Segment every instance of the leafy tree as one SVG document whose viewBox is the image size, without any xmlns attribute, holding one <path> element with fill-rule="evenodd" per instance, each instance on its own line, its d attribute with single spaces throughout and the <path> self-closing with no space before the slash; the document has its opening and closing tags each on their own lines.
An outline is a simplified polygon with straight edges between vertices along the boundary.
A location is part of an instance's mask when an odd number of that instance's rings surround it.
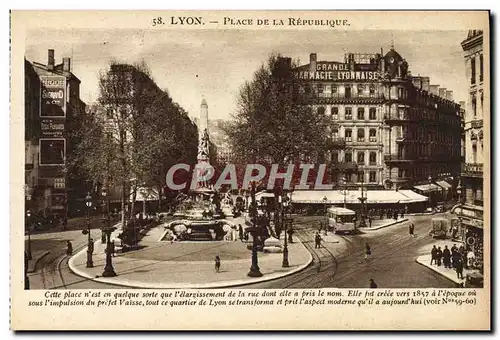
<svg viewBox="0 0 500 340">
<path fill-rule="evenodd" d="M 80 128 L 76 129 L 73 138 L 77 141 L 71 164 L 80 169 L 90 179 L 95 182 L 104 182 L 111 187 L 119 187 L 121 192 L 122 222 L 125 226 L 127 206 L 130 198 L 134 207 L 137 189 L 144 186 L 157 186 L 160 196 L 169 165 L 184 159 L 187 161 L 196 158 L 197 132 L 196 127 L 189 119 L 186 112 L 171 99 L 167 91 L 163 91 L 155 84 L 145 63 L 134 65 L 111 63 L 110 68 L 99 75 L 99 94 L 98 103 L 94 109 L 80 115 Z M 133 209 L 129 209 L 132 218 Z"/>
<path fill-rule="evenodd" d="M 302 105 L 299 90 L 301 85 L 293 75 L 293 66 L 290 59 L 281 57 L 277 55 L 271 55 L 266 63 L 256 71 L 252 80 L 245 83 L 241 88 L 237 98 L 237 108 L 234 114 L 232 123 L 226 128 L 226 132 L 231 142 L 235 155 L 241 162 L 267 161 L 271 163 L 283 165 L 295 161 L 301 160 L 307 155 L 315 158 L 323 150 L 326 143 L 326 131 L 327 121 L 324 115 L 313 114 L 311 106 Z"/>
</svg>

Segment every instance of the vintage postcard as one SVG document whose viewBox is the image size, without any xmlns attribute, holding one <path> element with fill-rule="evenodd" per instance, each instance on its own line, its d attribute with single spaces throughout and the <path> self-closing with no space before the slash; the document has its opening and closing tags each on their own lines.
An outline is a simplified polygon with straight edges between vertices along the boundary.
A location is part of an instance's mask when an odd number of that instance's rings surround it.
<svg viewBox="0 0 500 340">
<path fill-rule="evenodd" d="M 490 262 L 490 13 L 486 11 L 11 11 L 11 328 L 15 330 L 257 330 L 320 330 L 490 330 Z"/>
</svg>

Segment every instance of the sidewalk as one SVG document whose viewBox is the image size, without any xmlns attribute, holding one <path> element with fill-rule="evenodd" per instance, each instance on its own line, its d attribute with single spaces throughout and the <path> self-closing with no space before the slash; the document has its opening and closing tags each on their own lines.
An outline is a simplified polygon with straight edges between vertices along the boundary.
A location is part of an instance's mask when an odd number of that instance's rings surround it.
<svg viewBox="0 0 500 340">
<path fill-rule="evenodd" d="M 119 254 L 113 258 L 113 266 L 118 276 L 110 278 L 101 277 L 105 263 L 104 246 L 100 242 L 96 242 L 93 258 L 94 268 L 86 268 L 86 249 L 82 250 L 72 257 L 68 263 L 71 270 L 78 275 L 99 282 L 129 287 L 162 289 L 169 288 L 216 288 L 236 286 L 272 280 L 298 272 L 308 266 L 312 261 L 312 256 L 299 241 L 288 245 L 290 268 L 282 268 L 283 253 L 258 253 L 258 263 L 263 276 L 259 278 L 251 278 L 247 276 L 251 263 L 251 251 L 246 249 L 247 244 L 237 241 L 224 242 L 220 241 L 198 243 L 194 242 L 157 242 L 160 231 L 153 228 L 151 234 L 141 250 Z M 221 258 L 221 270 L 217 274 L 214 269 L 214 254 L 219 254 Z"/>
<path fill-rule="evenodd" d="M 372 226 L 370 227 L 362 228 L 359 230 L 364 230 L 362 231 L 368 230 L 370 231 L 377 230 L 391 226 L 402 223 L 408 221 L 408 218 L 404 217 L 406 218 L 399 218 L 396 220 L 392 219 L 372 220 Z"/>
<path fill-rule="evenodd" d="M 27 273 L 33 273 L 35 272 L 37 263 L 45 256 L 49 254 L 51 252 L 47 251 L 35 251 L 33 252 L 32 253 L 32 260 L 29 260 L 28 263 Z"/>
<path fill-rule="evenodd" d="M 457 284 L 461 284 L 466 281 L 463 279 L 458 279 L 456 271 L 454 269 L 444 268 L 444 266 L 430 265 L 431 257 L 430 253 L 425 255 L 422 255 L 417 258 L 416 262 L 424 266 L 445 277 L 451 281 Z M 464 268 L 463 273 L 463 277 L 465 278 L 467 274 L 474 272 L 474 270 L 469 270 Z"/>
</svg>

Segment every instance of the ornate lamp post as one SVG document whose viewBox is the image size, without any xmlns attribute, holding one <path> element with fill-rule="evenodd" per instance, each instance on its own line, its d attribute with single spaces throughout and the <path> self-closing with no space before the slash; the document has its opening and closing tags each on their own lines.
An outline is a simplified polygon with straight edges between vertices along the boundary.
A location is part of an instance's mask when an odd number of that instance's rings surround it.
<svg viewBox="0 0 500 340">
<path fill-rule="evenodd" d="M 287 268 L 285 267 L 289 267 L 288 254 L 287 230 L 287 226 L 285 222 L 285 213 L 289 206 L 289 200 L 288 198 L 285 194 L 283 197 L 279 195 L 279 200 L 280 206 L 282 202 L 281 211 L 281 217 L 282 229 L 284 229 L 284 243 L 283 254 L 282 267 Z"/>
<path fill-rule="evenodd" d="M 364 194 L 364 172 L 362 177 L 361 175 L 361 197 L 357 198 L 360 200 L 361 206 L 361 214 L 360 218 L 359 227 L 366 227 L 365 214 L 365 203 L 367 199 L 367 198 Z"/>
<path fill-rule="evenodd" d="M 341 190 L 341 194 L 342 194 L 344 198 L 343 207 L 346 208 L 347 198 L 347 180 L 345 174 L 343 174 L 341 180 L 341 184 L 343 184 L 343 190 Z"/>
<path fill-rule="evenodd" d="M 102 221 L 103 221 L 102 231 L 105 241 L 107 238 L 106 251 L 106 262 L 104 270 L 102 274 L 103 277 L 113 277 L 117 275 L 113 267 L 112 261 L 112 257 L 114 250 L 114 246 L 111 240 L 111 234 L 116 228 L 110 226 L 110 215 L 109 196 L 107 196 L 107 188 L 102 190 L 102 196 L 106 198 L 106 202 L 103 198 L 103 204 L 105 210 Z"/>
<path fill-rule="evenodd" d="M 261 277 L 264 275 L 260 271 L 258 264 L 258 260 L 257 247 L 258 246 L 257 239 L 260 233 L 260 226 L 257 225 L 257 216 L 258 218 L 257 207 L 255 197 L 255 187 L 256 183 L 253 181 L 251 184 L 251 203 L 249 209 L 249 214 L 251 218 L 252 224 L 251 228 L 247 228 L 247 231 L 251 234 L 252 238 L 252 262 L 250 270 L 246 276 L 253 277 Z"/>
<path fill-rule="evenodd" d="M 24 252 L 24 285 L 25 283 L 24 289 L 30 289 L 30 283 L 28 275 L 28 257 L 27 252 Z"/>
<path fill-rule="evenodd" d="M 25 227 L 27 231 L 28 237 L 28 242 L 26 252 L 27 260 L 32 260 L 31 241 L 31 211 L 28 209 L 26 213 L 26 218 Z"/>
<path fill-rule="evenodd" d="M 88 193 L 85 199 L 86 209 L 86 221 L 87 225 L 88 243 L 87 256 L 87 260 L 86 267 L 88 268 L 92 268 L 93 266 L 93 261 L 92 256 L 94 248 L 94 247 L 90 232 L 91 226 L 90 212 L 92 207 L 92 198 L 89 193 Z"/>
</svg>

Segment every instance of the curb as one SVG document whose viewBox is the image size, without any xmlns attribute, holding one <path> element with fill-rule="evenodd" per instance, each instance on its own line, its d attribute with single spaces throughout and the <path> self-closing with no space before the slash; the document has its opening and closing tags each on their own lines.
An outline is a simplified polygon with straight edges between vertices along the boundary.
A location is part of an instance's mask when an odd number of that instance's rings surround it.
<svg viewBox="0 0 500 340">
<path fill-rule="evenodd" d="M 390 223 L 375 227 L 371 228 L 367 228 L 361 229 L 364 231 L 370 231 L 382 229 L 387 227 L 395 225 L 401 223 L 406 222 L 410 219 L 406 218 L 404 218 Z"/>
<path fill-rule="evenodd" d="M 456 278 L 458 279 L 451 278 L 443 274 L 439 271 L 437 270 L 433 267 L 428 265 L 419 259 L 419 257 L 417 257 L 415 261 L 416 262 L 420 265 L 429 269 L 452 282 L 455 284 L 461 284 L 465 282 L 465 278 L 464 280 L 463 278 L 461 282 L 460 279 Z"/>
<path fill-rule="evenodd" d="M 34 273 L 36 268 L 37 263 L 44 257 L 50 253 L 50 251 L 45 251 L 42 253 L 36 258 L 31 260 L 28 262 L 28 266 L 27 273 Z"/>
<path fill-rule="evenodd" d="M 164 284 L 160 283 L 148 283 L 136 281 L 122 281 L 112 278 L 103 278 L 99 276 L 95 277 L 77 268 L 74 264 L 74 258 L 87 250 L 84 248 L 68 260 L 68 266 L 73 273 L 81 277 L 102 283 L 125 287 L 149 289 L 200 289 L 219 288 L 234 287 L 270 281 L 291 275 L 303 270 L 310 265 L 313 261 L 312 255 L 303 244 L 299 239 L 299 241 L 308 254 L 308 260 L 302 265 L 290 271 L 263 276 L 259 278 L 253 278 L 209 283 L 205 284 L 196 284 L 168 283 Z"/>
</svg>

